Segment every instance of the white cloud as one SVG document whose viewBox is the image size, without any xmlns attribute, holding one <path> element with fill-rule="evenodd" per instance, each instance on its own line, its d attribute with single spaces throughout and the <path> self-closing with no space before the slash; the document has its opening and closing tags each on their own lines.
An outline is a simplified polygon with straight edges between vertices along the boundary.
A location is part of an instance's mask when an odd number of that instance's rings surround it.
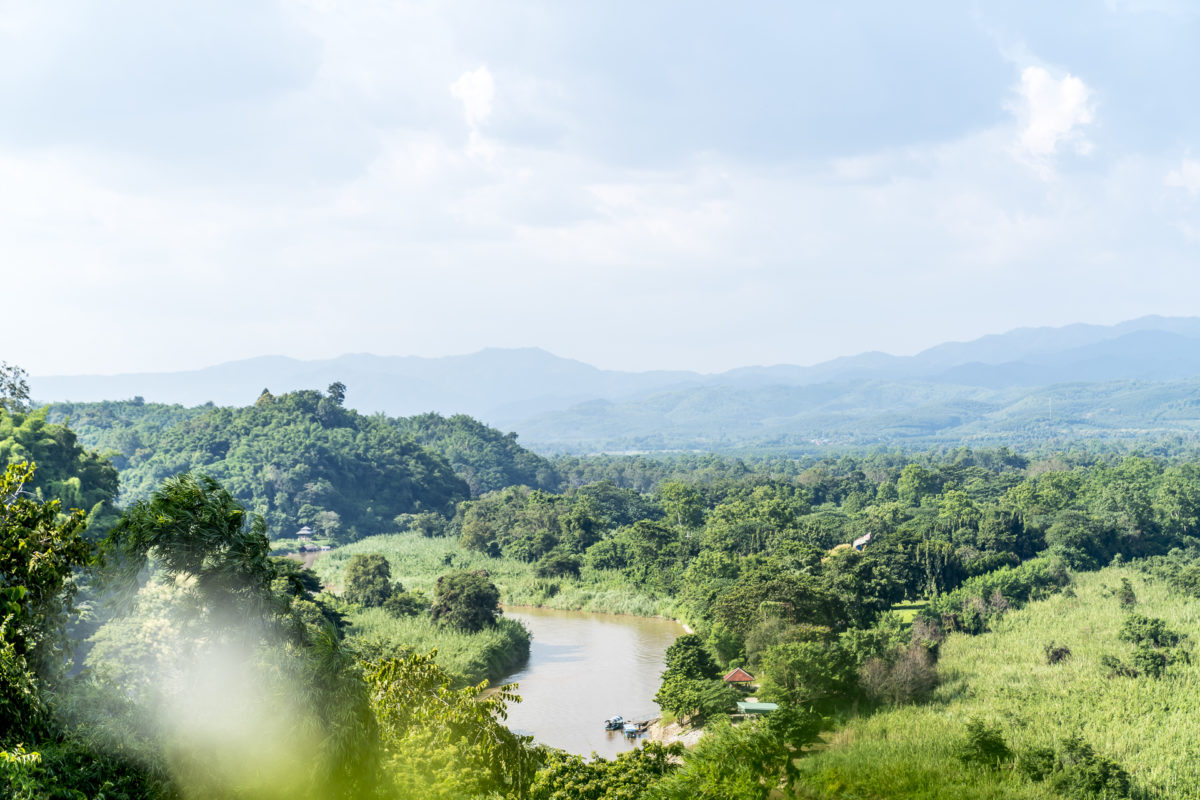
<svg viewBox="0 0 1200 800">
<path fill-rule="evenodd" d="M 1091 91 L 1081 79 L 1069 74 L 1057 80 L 1044 68 L 1031 66 L 1023 69 L 1018 89 L 1018 100 L 1013 109 L 1020 127 L 1017 143 L 1018 155 L 1031 162 L 1043 165 L 1063 147 L 1069 147 L 1079 154 L 1086 155 L 1092 150 L 1092 144 L 1081 129 L 1094 121 L 1094 109 L 1090 102 Z"/>
<path fill-rule="evenodd" d="M 1167 186 L 1183 188 L 1187 190 L 1189 194 L 1194 195 L 1200 192 L 1200 162 L 1192 159 L 1184 158 L 1178 168 L 1168 173 L 1164 181 Z"/>
<path fill-rule="evenodd" d="M 452 95 L 462 102 L 467 123 L 473 128 L 478 128 L 491 115 L 495 91 L 494 78 L 484 64 L 475 70 L 463 73 L 450 87 Z"/>
</svg>

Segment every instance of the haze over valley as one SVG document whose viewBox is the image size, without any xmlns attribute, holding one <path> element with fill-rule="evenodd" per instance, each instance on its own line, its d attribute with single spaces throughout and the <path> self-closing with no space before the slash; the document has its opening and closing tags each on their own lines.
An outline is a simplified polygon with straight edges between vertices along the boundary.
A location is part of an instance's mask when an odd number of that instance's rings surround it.
<svg viewBox="0 0 1200 800">
<path fill-rule="evenodd" d="M 934 444 L 1015 445 L 1081 438 L 1190 435 L 1200 429 L 1200 317 L 1146 317 L 1110 326 L 1088 325 L 1019 329 L 966 342 L 949 342 L 908 357 L 869 352 L 808 366 L 749 366 L 714 374 L 679 371 L 631 372 L 599 369 L 537 348 L 484 350 L 470 355 L 427 358 L 358 354 L 311 361 L 266 356 L 193 371 L 105 376 L 34 376 L 31 391 L 39 402 L 131 399 L 180 405 L 245 405 L 265 387 L 274 392 L 323 386 L 338 380 L 348 386 L 346 404 L 362 412 L 407 416 L 427 412 L 471 415 L 493 426 L 518 433 L 523 443 L 541 452 L 704 450 L 751 450 L 800 453 L 831 446 L 928 445 Z"/>
</svg>

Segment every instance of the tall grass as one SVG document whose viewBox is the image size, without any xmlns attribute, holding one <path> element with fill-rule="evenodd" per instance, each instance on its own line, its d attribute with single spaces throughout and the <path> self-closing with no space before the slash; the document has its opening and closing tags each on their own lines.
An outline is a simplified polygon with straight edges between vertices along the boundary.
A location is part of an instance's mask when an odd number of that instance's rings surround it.
<svg viewBox="0 0 1200 800">
<path fill-rule="evenodd" d="M 567 610 L 647 616 L 675 616 L 678 604 L 671 598 L 653 595 L 634 589 L 620 573 L 584 567 L 579 578 L 538 578 L 534 572 L 534 565 L 510 558 L 494 558 L 460 548 L 453 538 L 425 538 L 416 532 L 373 536 L 329 552 L 317 560 L 314 568 L 326 583 L 336 588 L 340 587 L 342 571 L 351 557 L 360 553 L 382 553 L 390 563 L 394 580 L 400 581 L 406 589 L 420 589 L 431 594 L 439 576 L 453 570 L 486 570 L 501 592 L 502 603 L 512 605 L 528 605 Z"/>
<path fill-rule="evenodd" d="M 1134 611 L 1166 620 L 1169 627 L 1187 634 L 1193 643 L 1200 642 L 1200 600 L 1180 596 L 1163 583 L 1126 567 L 1077 575 L 1071 591 L 1034 602 L 999 619 L 991 632 L 977 636 L 951 635 L 943 644 L 939 668 L 944 680 L 929 704 L 893 709 L 851 721 L 827 736 L 827 747 L 800 760 L 799 796 L 809 798 L 883 797 L 892 798 L 1049 798 L 1049 789 L 1009 771 L 991 771 L 963 765 L 953 757 L 953 746 L 964 736 L 966 722 L 975 717 L 1000 726 L 1007 741 L 1017 751 L 1036 746 L 1055 746 L 1074 733 L 1128 769 L 1138 786 L 1165 798 L 1200 799 L 1200 662 L 1174 664 L 1163 679 L 1110 677 L 1100 662 L 1103 655 L 1129 656 L 1131 646 L 1117 637 L 1127 613 L 1115 595 L 1123 577 L 1131 581 L 1139 601 Z M 1052 641 L 1070 648 L 1071 656 L 1058 664 L 1048 664 L 1043 648 Z"/>
<path fill-rule="evenodd" d="M 485 679 L 494 682 L 513 671 L 527 660 L 530 648 L 530 634 L 519 621 L 501 618 L 498 625 L 475 633 L 466 633 L 432 621 L 427 615 L 397 618 L 380 608 L 368 608 L 354 614 L 349 619 L 354 646 L 369 656 L 397 656 L 405 652 L 427 652 L 437 649 L 436 663 L 460 684 L 477 683 Z"/>
</svg>

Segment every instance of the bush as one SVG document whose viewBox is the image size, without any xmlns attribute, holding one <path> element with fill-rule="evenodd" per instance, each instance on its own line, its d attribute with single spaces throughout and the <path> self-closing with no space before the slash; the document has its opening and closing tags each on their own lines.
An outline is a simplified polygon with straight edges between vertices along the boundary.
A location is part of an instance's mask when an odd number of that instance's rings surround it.
<svg viewBox="0 0 1200 800">
<path fill-rule="evenodd" d="M 1117 598 L 1122 608 L 1127 609 L 1132 608 L 1137 602 L 1136 595 L 1128 578 L 1122 578 L 1121 585 L 1117 592 Z"/>
<path fill-rule="evenodd" d="M 559 551 L 552 551 L 541 558 L 536 565 L 535 574 L 541 578 L 550 578 L 568 576 L 578 578 L 580 574 L 581 564 L 580 559 L 573 555 Z"/>
<path fill-rule="evenodd" d="M 1173 647 L 1181 641 L 1183 637 L 1180 633 L 1171 630 L 1166 627 L 1165 621 L 1135 613 L 1129 615 L 1122 626 L 1119 635 L 1120 639 L 1139 645 L 1144 643 L 1156 647 Z"/>
<path fill-rule="evenodd" d="M 443 622 L 464 631 L 478 631 L 495 624 L 496 620 L 500 614 L 499 601 L 500 596 L 498 588 L 487 578 L 486 573 L 459 571 L 440 576 L 437 582 L 432 610 L 432 619 Z"/>
<path fill-rule="evenodd" d="M 343 597 L 350 602 L 369 607 L 377 607 L 382 605 L 392 593 L 390 564 L 381 553 L 359 554 L 352 557 L 345 568 Z"/>
<path fill-rule="evenodd" d="M 1017 762 L 1018 769 L 1032 781 L 1048 783 L 1060 795 L 1081 800 L 1122 800 L 1130 796 L 1131 780 L 1127 771 L 1115 761 L 1097 753 L 1077 735 L 1065 739 L 1061 753 L 1046 747 L 1034 747 L 1022 752 Z"/>
<path fill-rule="evenodd" d="M 929 650 L 920 644 L 913 643 L 890 662 L 883 658 L 876 658 L 867 662 L 860 672 L 860 684 L 868 696 L 876 702 L 898 705 L 926 701 L 938 684 L 938 676 L 933 657 Z"/>
<path fill-rule="evenodd" d="M 990 726 L 978 718 L 968 721 L 966 737 L 956 748 L 955 755 L 961 762 L 992 768 L 997 768 L 1013 759 L 1013 753 L 1006 743 L 998 726 Z"/>
<path fill-rule="evenodd" d="M 1063 750 L 1059 757 L 1058 769 L 1052 774 L 1050 783 L 1059 793 L 1076 798 L 1095 798 L 1105 800 L 1116 800 L 1129 797 L 1131 782 L 1129 773 L 1114 760 L 1097 753 L 1077 735 L 1069 738 L 1064 742 Z"/>
<path fill-rule="evenodd" d="M 1162 677 L 1165 673 L 1170 660 L 1166 653 L 1142 644 L 1136 650 L 1132 659 L 1133 668 L 1140 674 L 1153 678 Z"/>
<path fill-rule="evenodd" d="M 998 616 L 1008 609 L 1033 599 L 1039 599 L 1069 584 L 1069 579 L 1062 561 L 1054 558 L 1040 558 L 1025 562 L 1015 567 L 1003 567 L 995 571 L 966 580 L 959 588 L 935 598 L 920 616 L 931 621 L 940 620 L 943 628 L 975 634 L 986 630 L 989 618 Z"/>
<path fill-rule="evenodd" d="M 1066 645 L 1060 645 L 1053 641 L 1045 646 L 1044 651 L 1047 664 L 1052 665 L 1060 663 L 1068 658 L 1072 655 L 1071 650 Z"/>
<path fill-rule="evenodd" d="M 1139 673 L 1136 668 L 1124 662 L 1118 657 L 1106 654 L 1100 658 L 1101 666 L 1107 669 L 1107 678 L 1122 677 L 1137 677 Z"/>
<path fill-rule="evenodd" d="M 412 592 L 396 591 L 382 605 L 383 609 L 393 616 L 398 617 L 414 616 L 430 610 L 430 604 L 423 593 L 419 591 Z"/>
<path fill-rule="evenodd" d="M 1059 767 L 1057 754 L 1053 748 L 1035 746 L 1021 752 L 1017 760 L 1018 769 L 1029 779 L 1036 782 L 1043 781 L 1052 775 Z"/>
</svg>

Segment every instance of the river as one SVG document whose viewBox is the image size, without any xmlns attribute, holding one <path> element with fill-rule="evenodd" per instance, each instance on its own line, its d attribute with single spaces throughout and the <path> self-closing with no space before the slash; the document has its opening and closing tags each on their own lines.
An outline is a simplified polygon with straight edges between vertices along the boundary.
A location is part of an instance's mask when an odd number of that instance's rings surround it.
<svg viewBox="0 0 1200 800">
<path fill-rule="evenodd" d="M 533 635 L 529 662 L 520 670 L 499 683 L 518 682 L 522 703 L 510 705 L 507 725 L 517 733 L 532 735 L 536 741 L 587 757 L 593 752 L 608 758 L 633 747 L 620 732 L 605 732 L 602 721 L 618 713 L 627 719 L 644 720 L 659 714 L 653 697 L 658 688 L 666 649 L 684 630 L 678 623 L 662 619 L 520 607 L 505 609 L 505 616 L 523 622 Z"/>
</svg>

